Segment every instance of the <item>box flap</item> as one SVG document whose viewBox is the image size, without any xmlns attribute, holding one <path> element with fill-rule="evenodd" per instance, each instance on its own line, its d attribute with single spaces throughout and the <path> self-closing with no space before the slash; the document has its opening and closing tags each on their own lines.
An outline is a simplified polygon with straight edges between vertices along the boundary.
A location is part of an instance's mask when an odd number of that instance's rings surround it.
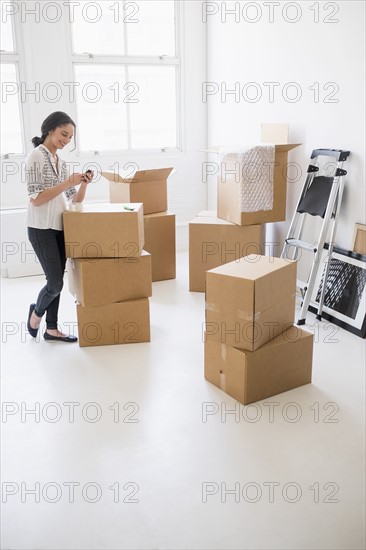
<svg viewBox="0 0 366 550">
<path fill-rule="evenodd" d="M 141 170 L 136 172 L 133 177 L 127 180 L 122 181 L 128 181 L 129 183 L 133 183 L 149 181 L 153 181 L 167 179 L 173 170 L 173 166 L 169 168 L 165 168 L 145 170 Z"/>
<path fill-rule="evenodd" d="M 137 171 L 132 177 L 128 178 L 124 178 L 119 175 L 120 174 L 101 171 L 101 175 L 109 181 L 116 183 L 129 183 L 127 184 L 149 181 L 163 180 L 168 178 L 168 177 L 174 169 L 172 166 L 168 168 L 164 168 L 144 170 Z"/>
<path fill-rule="evenodd" d="M 275 144 L 275 151 L 286 152 L 303 144 Z"/>
<path fill-rule="evenodd" d="M 125 180 L 118 174 L 114 172 L 113 173 L 107 172 L 102 171 L 101 174 L 103 177 L 109 181 L 117 183 L 120 182 L 124 182 Z"/>
</svg>

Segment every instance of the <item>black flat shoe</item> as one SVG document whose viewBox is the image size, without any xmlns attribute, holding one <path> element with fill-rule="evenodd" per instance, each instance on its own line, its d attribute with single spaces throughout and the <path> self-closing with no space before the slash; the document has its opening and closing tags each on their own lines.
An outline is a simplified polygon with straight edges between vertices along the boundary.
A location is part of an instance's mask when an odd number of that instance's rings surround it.
<svg viewBox="0 0 366 550">
<path fill-rule="evenodd" d="M 34 303 L 30 305 L 28 318 L 27 323 L 27 327 L 28 331 L 32 337 L 36 337 L 38 333 L 39 328 L 32 328 L 30 324 L 30 320 L 33 312 L 36 306 Z"/>
<path fill-rule="evenodd" d="M 55 336 L 45 332 L 44 335 L 44 339 L 48 341 L 58 341 L 70 343 L 74 343 L 78 341 L 78 338 L 74 336 L 70 335 L 66 336 Z"/>
</svg>

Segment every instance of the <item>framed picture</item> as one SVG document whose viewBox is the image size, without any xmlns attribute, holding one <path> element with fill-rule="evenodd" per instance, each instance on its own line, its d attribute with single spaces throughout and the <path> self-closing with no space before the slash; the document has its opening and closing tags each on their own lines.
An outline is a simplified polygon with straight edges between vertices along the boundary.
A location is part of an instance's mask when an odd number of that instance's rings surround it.
<svg viewBox="0 0 366 550">
<path fill-rule="evenodd" d="M 365 339 L 366 331 L 366 256 L 358 254 L 335 247 L 331 258 L 326 287 L 322 317 L 327 320 Z M 324 249 L 316 280 L 309 310 L 317 314 L 320 296 L 323 286 L 325 267 L 325 261 L 328 250 Z"/>
<path fill-rule="evenodd" d="M 365 255 L 366 253 L 366 225 L 356 223 L 355 226 L 353 240 L 353 252 Z"/>
</svg>

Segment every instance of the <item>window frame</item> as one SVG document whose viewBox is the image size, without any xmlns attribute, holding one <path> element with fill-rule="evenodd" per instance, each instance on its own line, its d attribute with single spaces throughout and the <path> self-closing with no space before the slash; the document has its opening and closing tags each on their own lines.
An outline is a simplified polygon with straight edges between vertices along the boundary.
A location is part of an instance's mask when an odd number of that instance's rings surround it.
<svg viewBox="0 0 366 550">
<path fill-rule="evenodd" d="M 175 53 L 174 57 L 166 55 L 154 56 L 138 56 L 113 54 L 107 55 L 90 52 L 84 54 L 74 53 L 73 48 L 72 30 L 70 21 L 65 21 L 66 29 L 67 55 L 70 60 L 69 67 L 69 77 L 71 82 L 76 82 L 75 73 L 75 65 L 123 65 L 128 75 L 128 67 L 137 65 L 150 66 L 175 66 L 176 108 L 176 147 L 140 149 L 142 148 L 90 150 L 81 150 L 77 143 L 75 153 L 78 158 L 89 158 L 95 156 L 111 157 L 117 154 L 127 154 L 132 157 L 144 155 L 150 156 L 167 153 L 177 155 L 185 153 L 185 134 L 183 122 L 185 118 L 184 106 L 185 106 L 183 90 L 184 58 L 183 59 L 184 45 L 183 39 L 184 33 L 184 8 L 181 2 L 174 0 Z M 128 142 L 131 143 L 131 130 L 129 126 L 129 108 L 127 103 L 128 135 Z M 75 99 L 73 115 L 78 122 L 77 104 Z M 126 33 L 124 33 L 126 42 Z"/>
<path fill-rule="evenodd" d="M 1 65 L 10 64 L 15 66 L 16 76 L 16 82 L 19 88 L 21 83 L 26 81 L 25 76 L 25 65 L 22 58 L 22 52 L 24 52 L 22 35 L 19 26 L 19 15 L 16 11 L 10 19 L 11 23 L 14 52 L 6 51 L 0 51 L 0 61 Z M 29 117 L 21 100 L 21 94 L 19 89 L 18 91 L 18 105 L 20 120 L 21 139 L 22 151 L 15 153 L 11 152 L 1 153 L 1 159 L 21 159 L 25 158 L 28 152 L 25 139 L 26 131 L 26 121 L 29 122 Z"/>
</svg>

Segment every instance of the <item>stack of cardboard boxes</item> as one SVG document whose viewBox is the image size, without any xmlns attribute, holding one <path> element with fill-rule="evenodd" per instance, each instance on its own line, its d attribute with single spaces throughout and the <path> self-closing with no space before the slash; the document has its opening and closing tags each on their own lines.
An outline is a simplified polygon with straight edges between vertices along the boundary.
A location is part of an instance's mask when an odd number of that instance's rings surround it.
<svg viewBox="0 0 366 550">
<path fill-rule="evenodd" d="M 205 347 L 205 378 L 240 402 L 246 404 L 266 398 L 311 382 L 312 364 L 313 335 L 293 325 L 295 309 L 296 273 L 296 262 L 266 256 L 250 255 L 238 260 L 208 271 L 206 275 L 206 320 Z"/>
<path fill-rule="evenodd" d="M 284 221 L 286 217 L 286 201 L 288 158 L 288 152 L 299 144 L 288 144 L 288 125 L 276 124 L 263 124 L 261 137 L 262 143 L 274 143 L 274 161 L 273 166 L 262 166 L 255 162 L 251 165 L 242 167 L 237 161 L 234 170 L 226 169 L 225 156 L 218 170 L 221 174 L 218 178 L 218 189 L 217 212 L 202 212 L 189 223 L 189 287 L 190 291 L 205 292 L 205 274 L 207 270 L 220 266 L 249 254 L 264 254 L 264 224 L 269 222 Z M 265 210 L 242 212 L 240 200 L 243 170 L 249 173 L 251 169 L 257 174 L 268 172 L 272 187 L 272 207 Z M 254 176 L 249 182 L 254 196 L 256 192 L 256 181 Z M 219 153 L 221 148 L 216 148 L 211 151 Z"/>
<path fill-rule="evenodd" d="M 255 174 L 269 170 L 268 187 L 271 193 L 270 205 L 263 209 L 253 208 L 243 211 L 242 193 L 247 193 L 260 203 L 256 196 L 260 194 L 259 185 L 256 179 L 244 182 L 235 169 L 218 178 L 218 193 L 217 218 L 209 223 L 207 218 L 198 217 L 190 223 L 190 290 L 206 290 L 205 374 L 205 378 L 242 403 L 247 404 L 311 382 L 313 336 L 294 325 L 296 281 L 296 263 L 263 255 L 260 227 L 263 223 L 285 221 L 288 161 L 288 152 L 298 145 L 288 143 L 288 125 L 262 125 L 262 143 L 273 144 L 274 159 L 273 166 L 266 166 L 253 162 L 253 166 L 241 166 L 239 155 L 233 153 L 226 158 L 239 165 L 240 170 L 254 168 Z M 196 282 L 196 268 L 193 262 L 198 262 L 198 245 L 201 249 L 200 283 Z M 206 281 L 203 265 L 206 260 Z M 216 261 L 216 266 L 210 265 L 209 261 Z"/>
<path fill-rule="evenodd" d="M 144 216 L 145 250 L 151 254 L 152 268 L 152 282 L 176 278 L 176 255 L 175 232 L 175 215 L 167 211 L 167 179 L 174 168 L 163 168 L 161 169 L 141 170 L 136 172 L 132 178 L 124 178 L 117 174 L 104 172 L 101 174 L 109 181 L 110 203 L 143 202 Z"/>
<path fill-rule="evenodd" d="M 143 342 L 150 342 L 149 298 L 152 294 L 151 273 L 151 255 L 143 250 L 144 238 L 143 205 L 139 203 L 129 204 L 85 204 L 80 211 L 65 211 L 64 216 L 64 223 L 66 254 L 68 258 L 68 272 L 69 288 L 77 301 L 77 312 L 79 343 L 80 347 Z"/>
</svg>

